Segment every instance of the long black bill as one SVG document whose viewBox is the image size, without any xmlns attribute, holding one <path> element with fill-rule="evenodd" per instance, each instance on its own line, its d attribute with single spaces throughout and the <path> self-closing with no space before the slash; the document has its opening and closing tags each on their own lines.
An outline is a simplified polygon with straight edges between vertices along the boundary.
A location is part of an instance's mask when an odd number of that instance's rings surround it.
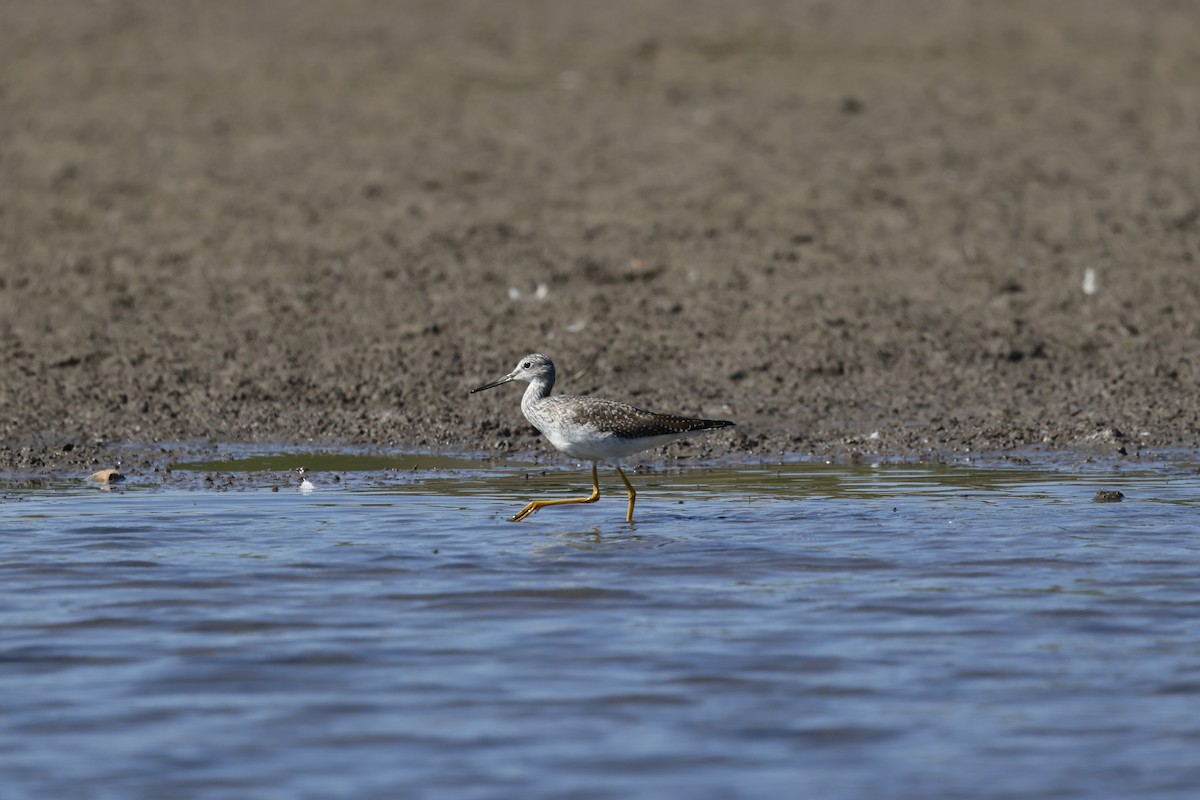
<svg viewBox="0 0 1200 800">
<path fill-rule="evenodd" d="M 511 381 L 513 377 L 511 374 L 495 381 L 471 390 L 470 391 L 471 394 L 475 393 L 495 387 Z"/>
</svg>

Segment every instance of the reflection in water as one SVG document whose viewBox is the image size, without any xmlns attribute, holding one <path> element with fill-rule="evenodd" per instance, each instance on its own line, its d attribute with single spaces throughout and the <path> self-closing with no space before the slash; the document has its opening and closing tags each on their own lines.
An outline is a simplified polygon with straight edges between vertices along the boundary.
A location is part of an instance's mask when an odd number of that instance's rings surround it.
<svg viewBox="0 0 1200 800">
<path fill-rule="evenodd" d="M 1198 577 L 1194 519 L 1200 480 L 1188 464 L 1041 470 L 795 464 L 643 473 L 637 525 L 624 524 L 622 496 L 586 508 L 549 509 L 522 525 L 505 522 L 515 495 L 576 494 L 587 472 L 472 463 L 382 465 L 352 456 L 303 454 L 174 470 L 161 484 L 131 475 L 125 487 L 101 495 L 74 481 L 9 492 L 0 506 L 0 707 L 5 786 L 16 796 L 74 797 L 82 785 L 119 797 L 198 796 L 696 796 L 1183 796 L 1200 782 L 1200 734 L 1186 699 L 1195 694 Z M 304 465 L 317 490 L 301 495 L 293 468 Z M 1122 503 L 1092 503 L 1098 489 L 1123 491 Z"/>
</svg>

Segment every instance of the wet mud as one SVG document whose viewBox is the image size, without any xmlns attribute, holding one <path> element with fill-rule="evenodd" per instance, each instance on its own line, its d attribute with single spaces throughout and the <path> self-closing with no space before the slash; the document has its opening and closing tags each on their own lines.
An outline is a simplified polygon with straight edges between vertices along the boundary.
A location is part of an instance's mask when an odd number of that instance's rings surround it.
<svg viewBox="0 0 1200 800">
<path fill-rule="evenodd" d="M 24 0 L 6 4 L 0 42 L 0 468 L 31 469 L 154 462 L 180 442 L 322 442 L 451 452 L 545 451 L 519 413 L 517 389 L 467 397 L 468 389 L 506 373 L 524 352 L 547 352 L 560 367 L 559 391 L 623 399 L 658 411 L 736 420 L 739 426 L 670 450 L 691 455 L 876 452 L 919 458 L 969 450 L 1088 448 L 1133 456 L 1146 447 L 1197 447 L 1200 428 L 1200 149 L 1199 16 L 1186 4 L 1155 2 L 974 4 L 942 2 L 375 3 L 260 2 L 240 4 L 125 2 L 61 5 Z"/>
</svg>

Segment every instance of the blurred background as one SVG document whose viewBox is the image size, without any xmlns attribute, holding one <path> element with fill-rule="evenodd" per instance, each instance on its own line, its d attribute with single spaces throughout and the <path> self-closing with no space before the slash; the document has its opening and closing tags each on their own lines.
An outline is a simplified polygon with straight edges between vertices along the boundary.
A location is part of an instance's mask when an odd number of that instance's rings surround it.
<svg viewBox="0 0 1200 800">
<path fill-rule="evenodd" d="M 325 440 L 480 450 L 535 447 L 512 392 L 466 398 L 466 389 L 507 372 L 522 353 L 543 350 L 559 363 L 561 389 L 630 400 L 659 410 L 739 419 L 738 431 L 709 445 L 751 451 L 835 452 L 867 447 L 902 452 L 1050 444 L 1195 443 L 1200 421 L 1194 390 L 1200 353 L 1200 16 L 1190 2 L 1035 2 L 569 2 L 43 2 L 8 0 L 0 12 L 0 434 L 8 448 L 51 458 L 111 441 L 226 439 Z"/>
</svg>

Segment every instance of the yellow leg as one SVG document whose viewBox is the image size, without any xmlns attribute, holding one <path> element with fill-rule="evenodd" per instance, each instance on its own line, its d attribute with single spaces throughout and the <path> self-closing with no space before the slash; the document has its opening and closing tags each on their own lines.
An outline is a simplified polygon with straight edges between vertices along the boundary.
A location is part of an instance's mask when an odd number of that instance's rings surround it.
<svg viewBox="0 0 1200 800">
<path fill-rule="evenodd" d="M 633 511 L 636 498 L 636 492 L 619 466 L 614 466 L 619 476 L 627 489 L 629 497 L 627 515 L 627 523 L 633 523 Z"/>
<path fill-rule="evenodd" d="M 593 489 L 591 494 L 585 498 L 576 498 L 552 500 L 540 500 L 532 501 L 509 520 L 517 522 L 545 507 L 558 505 L 592 503 L 597 501 L 599 497 L 599 491 L 597 471 L 597 466 L 593 462 L 592 467 Z"/>
</svg>

